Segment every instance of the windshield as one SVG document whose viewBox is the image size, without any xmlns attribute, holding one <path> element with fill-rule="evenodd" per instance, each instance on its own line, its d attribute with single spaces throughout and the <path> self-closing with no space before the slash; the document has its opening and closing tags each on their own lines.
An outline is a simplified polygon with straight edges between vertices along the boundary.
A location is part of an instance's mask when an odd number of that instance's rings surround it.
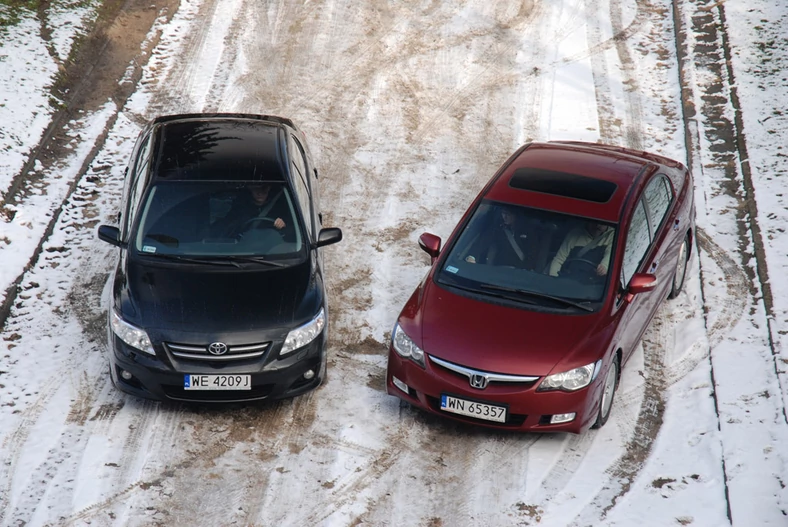
<svg viewBox="0 0 788 527">
<path fill-rule="evenodd" d="M 181 256 L 211 258 L 256 256 L 279 260 L 305 257 L 304 237 L 295 212 L 294 203 L 287 188 L 281 183 L 263 184 L 255 183 L 188 181 L 159 182 L 151 187 L 141 207 L 133 246 L 137 251 L 153 256 Z"/>
<path fill-rule="evenodd" d="M 560 300 L 568 300 L 580 306 L 600 302 L 603 298 L 610 272 L 610 265 L 616 233 L 616 225 L 558 213 L 486 200 L 479 205 L 442 262 L 437 277 L 439 283 L 490 296 L 501 296 L 526 303 L 553 306 L 572 306 Z"/>
</svg>

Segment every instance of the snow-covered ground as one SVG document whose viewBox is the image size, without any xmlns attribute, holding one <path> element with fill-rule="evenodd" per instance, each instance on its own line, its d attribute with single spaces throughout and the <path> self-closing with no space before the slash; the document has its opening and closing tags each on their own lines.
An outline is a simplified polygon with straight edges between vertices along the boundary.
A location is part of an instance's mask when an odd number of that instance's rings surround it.
<svg viewBox="0 0 788 527">
<path fill-rule="evenodd" d="M 788 80 L 788 4 L 766 0 L 559 0 L 420 2 L 181 0 L 178 10 L 156 17 L 141 52 L 129 66 L 143 74 L 129 100 L 113 100 L 65 124 L 70 142 L 57 160 L 30 158 L 59 106 L 48 92 L 74 41 L 94 20 L 98 2 L 57 1 L 39 12 L 0 6 L 0 20 L 12 13 L 20 20 L 0 31 L 0 301 L 12 294 L 0 341 L 0 525 L 65 525 L 461 525 L 788 525 L 788 428 L 785 411 L 788 313 L 788 242 L 785 193 Z M 663 306 L 625 372 L 609 424 L 580 436 L 494 433 L 462 426 L 401 408 L 383 389 L 387 336 L 402 304 L 426 271 L 428 260 L 415 243 L 424 230 L 445 237 L 497 166 L 524 141 L 552 139 L 598 140 L 656 152 L 687 162 L 695 174 L 698 235 L 685 293 Z M 126 161 L 142 122 L 161 113 L 228 111 L 290 116 L 305 130 L 321 173 L 326 224 L 344 228 L 345 240 L 327 251 L 332 323 L 328 381 L 313 394 L 260 407 L 198 409 L 136 400 L 113 391 L 108 379 L 102 292 L 115 252 L 95 238 L 95 228 L 115 218 Z"/>
</svg>

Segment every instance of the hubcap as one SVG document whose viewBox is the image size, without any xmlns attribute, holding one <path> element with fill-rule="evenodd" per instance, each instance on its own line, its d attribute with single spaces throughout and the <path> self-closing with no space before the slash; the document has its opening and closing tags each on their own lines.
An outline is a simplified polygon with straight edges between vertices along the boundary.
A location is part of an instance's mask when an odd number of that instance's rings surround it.
<svg viewBox="0 0 788 527">
<path fill-rule="evenodd" d="M 606 375 L 605 384 L 602 396 L 602 400 L 601 404 L 602 408 L 602 413 L 603 419 L 607 417 L 610 411 L 612 405 L 613 395 L 615 390 L 617 366 L 614 362 L 610 367 Z"/>
</svg>

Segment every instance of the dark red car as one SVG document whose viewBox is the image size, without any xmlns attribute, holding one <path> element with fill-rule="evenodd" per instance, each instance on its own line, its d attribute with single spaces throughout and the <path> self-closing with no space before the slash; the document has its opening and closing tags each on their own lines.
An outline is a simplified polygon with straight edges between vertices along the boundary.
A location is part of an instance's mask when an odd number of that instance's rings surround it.
<svg viewBox="0 0 788 527">
<path fill-rule="evenodd" d="M 432 258 L 432 267 L 405 305 L 393 330 L 387 369 L 387 392 L 429 412 L 488 427 L 526 431 L 563 431 L 575 433 L 603 425 L 608 419 L 621 372 L 663 299 L 676 297 L 682 289 L 695 233 L 692 177 L 683 164 L 658 155 L 613 146 L 575 142 L 528 143 L 512 155 L 483 189 L 441 250 L 441 239 L 427 232 L 420 237 L 420 245 Z"/>
</svg>

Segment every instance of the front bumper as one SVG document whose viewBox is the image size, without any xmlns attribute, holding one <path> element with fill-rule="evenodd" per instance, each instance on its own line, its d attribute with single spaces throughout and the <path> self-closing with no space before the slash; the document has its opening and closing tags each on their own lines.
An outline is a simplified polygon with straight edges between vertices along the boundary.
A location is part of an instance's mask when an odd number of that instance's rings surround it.
<svg viewBox="0 0 788 527">
<path fill-rule="evenodd" d="M 409 360 L 403 358 L 390 348 L 389 353 L 386 381 L 387 394 L 396 396 L 414 406 L 433 414 L 462 422 L 496 429 L 529 432 L 568 432 L 578 434 L 588 429 L 594 422 L 598 412 L 601 393 L 601 383 L 599 377 L 585 388 L 572 392 L 555 391 L 543 392 L 535 391 L 541 379 L 531 383 L 492 383 L 483 390 L 472 388 L 467 377 L 448 370 L 426 359 L 426 369 Z M 507 419 L 505 424 L 451 413 L 440 409 L 442 394 L 468 400 L 507 407 Z M 575 413 L 574 419 L 566 423 L 550 424 L 552 415 Z M 408 387 L 406 392 L 393 383 L 394 376 Z"/>
<path fill-rule="evenodd" d="M 114 385 L 123 392 L 147 399 L 192 402 L 224 403 L 270 400 L 293 397 L 315 389 L 321 384 L 325 376 L 326 362 L 326 332 L 324 331 L 314 341 L 281 359 L 269 357 L 270 350 L 261 357 L 251 360 L 240 360 L 227 363 L 208 363 L 200 361 L 173 361 L 171 356 L 157 346 L 157 357 L 149 355 L 129 346 L 110 332 L 110 373 Z M 251 375 L 251 390 L 184 390 L 184 378 L 186 374 L 212 374 Z M 126 379 L 120 374 L 124 370 L 132 375 L 131 379 Z M 304 376 L 309 370 L 315 374 L 309 378 Z"/>
</svg>

